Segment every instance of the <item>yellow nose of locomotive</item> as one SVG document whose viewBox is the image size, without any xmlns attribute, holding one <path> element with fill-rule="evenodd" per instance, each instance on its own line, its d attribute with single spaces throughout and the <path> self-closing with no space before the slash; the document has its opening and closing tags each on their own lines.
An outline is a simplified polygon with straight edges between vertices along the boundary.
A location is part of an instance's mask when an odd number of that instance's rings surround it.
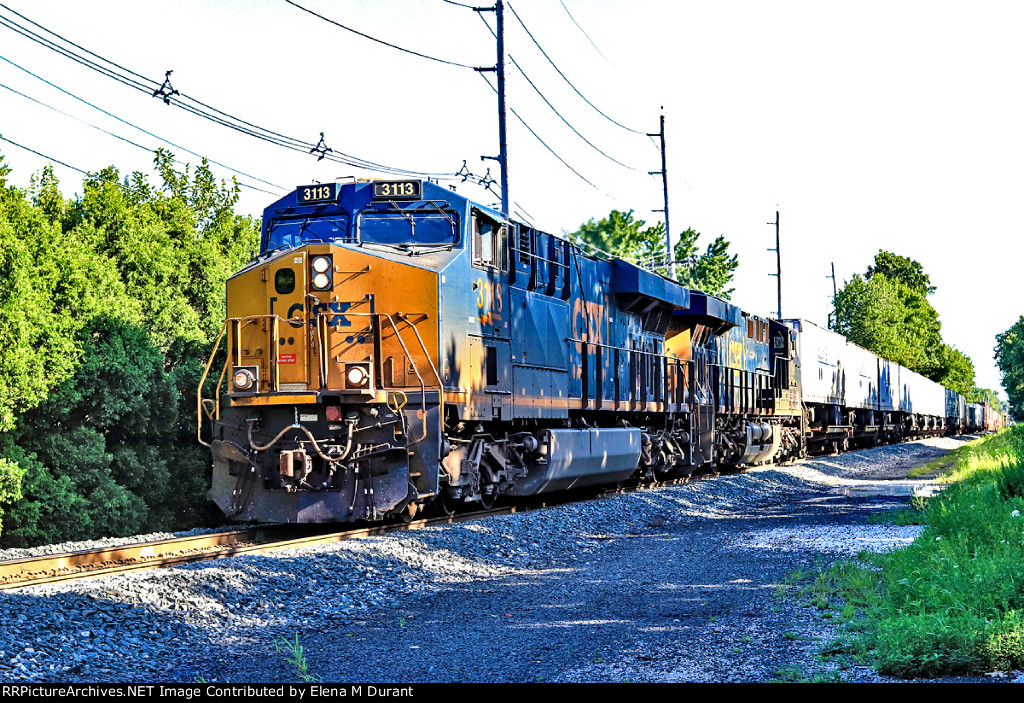
<svg viewBox="0 0 1024 703">
<path fill-rule="evenodd" d="M 315 522 L 375 518 L 396 511 L 434 488 L 424 483 L 423 462 L 436 462 L 440 436 L 441 399 L 438 369 L 438 273 L 387 256 L 342 245 L 319 243 L 303 246 L 252 266 L 228 280 L 227 363 L 222 376 L 225 386 L 212 444 L 214 467 L 211 497 L 229 517 L 239 520 Z"/>
<path fill-rule="evenodd" d="M 362 396 L 384 402 L 387 391 L 438 385 L 432 369 L 438 368 L 438 273 L 345 247 L 317 243 L 298 249 L 235 276 L 228 283 L 229 346 L 232 357 L 232 404 L 266 404 L 295 402 L 296 393 L 308 401 L 312 392 Z M 255 379 L 243 378 L 242 386 L 234 383 L 234 375 L 247 370 Z"/>
</svg>

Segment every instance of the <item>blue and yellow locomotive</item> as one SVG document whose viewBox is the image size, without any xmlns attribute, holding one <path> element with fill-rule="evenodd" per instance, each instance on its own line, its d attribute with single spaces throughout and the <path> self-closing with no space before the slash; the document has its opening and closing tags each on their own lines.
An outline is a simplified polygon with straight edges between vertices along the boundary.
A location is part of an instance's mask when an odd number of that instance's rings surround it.
<svg viewBox="0 0 1024 703">
<path fill-rule="evenodd" d="M 211 446 L 213 461 L 211 497 L 232 520 L 314 522 L 408 518 L 429 503 L 449 512 L 464 502 L 489 505 L 500 496 L 519 496 L 689 473 L 700 468 L 757 463 L 801 456 L 816 435 L 815 410 L 802 402 L 799 324 L 750 316 L 733 305 L 622 261 L 587 256 L 576 244 L 510 220 L 435 183 L 407 180 L 302 186 L 271 205 L 264 214 L 260 254 L 227 282 L 227 320 L 218 348 L 227 352 L 213 400 L 200 396 L 200 441 Z"/>
</svg>

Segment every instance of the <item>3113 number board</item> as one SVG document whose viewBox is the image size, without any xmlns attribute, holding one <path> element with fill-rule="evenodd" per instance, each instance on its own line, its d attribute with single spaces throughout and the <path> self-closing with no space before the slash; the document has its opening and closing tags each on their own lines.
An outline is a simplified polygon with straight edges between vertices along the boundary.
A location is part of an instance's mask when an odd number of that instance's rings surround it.
<svg viewBox="0 0 1024 703">
<path fill-rule="evenodd" d="M 373 199 L 420 199 L 422 196 L 422 184 L 418 181 L 376 181 L 373 185 Z"/>
<path fill-rule="evenodd" d="M 298 204 L 335 201 L 337 198 L 337 183 L 327 183 L 325 184 L 320 184 L 301 186 L 297 188 Z"/>
</svg>

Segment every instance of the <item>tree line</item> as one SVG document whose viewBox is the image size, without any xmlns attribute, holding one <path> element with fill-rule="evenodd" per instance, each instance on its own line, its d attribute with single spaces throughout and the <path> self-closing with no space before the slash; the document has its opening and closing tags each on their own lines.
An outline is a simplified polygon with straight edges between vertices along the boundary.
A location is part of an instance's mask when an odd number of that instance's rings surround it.
<svg viewBox="0 0 1024 703">
<path fill-rule="evenodd" d="M 669 271 L 666 247 L 665 225 L 662 221 L 647 227 L 646 221 L 635 219 L 632 210 L 625 212 L 614 210 L 606 217 L 599 220 L 590 219 L 569 236 L 585 248 L 600 255 L 611 255 L 630 261 L 668 277 Z M 738 266 L 738 256 L 730 253 L 728 241 L 721 234 L 700 253 L 697 243 L 701 235 L 691 227 L 682 232 L 673 248 L 673 259 L 676 263 L 676 280 L 687 287 L 705 292 L 728 300 L 734 291 L 730 284 Z"/>
<path fill-rule="evenodd" d="M 158 185 L 137 171 L 123 177 L 112 167 L 87 176 L 80 197 L 65 199 L 51 167 L 34 177 L 26 190 L 7 185 L 10 168 L 0 155 L 0 349 L 0 493 L 3 546 L 19 546 L 172 529 L 195 525 L 205 517 L 209 457 L 195 440 L 195 391 L 208 354 L 223 321 L 226 277 L 252 258 L 259 244 L 259 221 L 233 213 L 239 191 L 237 183 L 218 182 L 205 162 L 178 170 L 170 153 L 158 150 L 155 156 Z"/>
</svg>

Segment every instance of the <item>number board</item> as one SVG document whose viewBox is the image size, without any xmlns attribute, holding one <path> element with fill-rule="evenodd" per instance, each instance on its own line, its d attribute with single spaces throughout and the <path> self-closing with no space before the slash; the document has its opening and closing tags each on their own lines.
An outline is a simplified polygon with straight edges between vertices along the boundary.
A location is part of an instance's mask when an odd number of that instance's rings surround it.
<svg viewBox="0 0 1024 703">
<path fill-rule="evenodd" d="M 297 187 L 297 200 L 299 204 L 334 201 L 337 199 L 337 183 L 328 183 L 326 184 L 320 184 L 303 186 Z"/>
<path fill-rule="evenodd" d="M 422 196 L 422 185 L 420 181 L 376 181 L 373 185 L 373 199 L 420 199 Z"/>
</svg>

